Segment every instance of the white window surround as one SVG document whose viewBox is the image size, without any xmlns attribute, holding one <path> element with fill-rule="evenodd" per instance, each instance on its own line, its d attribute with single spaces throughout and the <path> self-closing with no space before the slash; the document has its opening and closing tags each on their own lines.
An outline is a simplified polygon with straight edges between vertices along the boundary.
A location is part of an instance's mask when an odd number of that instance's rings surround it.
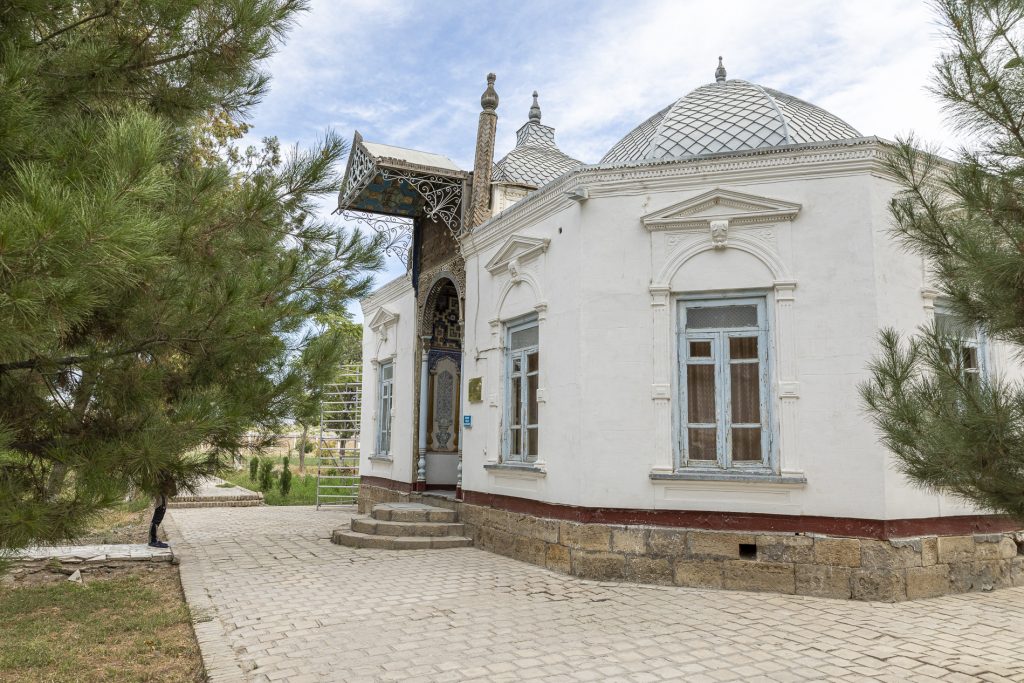
<svg viewBox="0 0 1024 683">
<path fill-rule="evenodd" d="M 675 309 L 677 337 L 676 352 L 676 471 L 704 470 L 709 473 L 752 474 L 777 474 L 776 441 L 770 387 L 774 355 L 765 295 L 756 296 L 713 295 L 677 297 Z M 692 369 L 711 368 L 712 403 L 713 421 L 701 426 L 691 420 L 688 397 L 687 374 Z M 733 372 L 743 365 L 756 366 L 756 422 L 739 420 L 739 405 L 733 405 Z M 733 324 L 713 323 L 693 329 L 685 318 L 710 315 L 716 319 L 726 314 L 726 308 L 732 313 L 753 314 L 752 318 Z M 734 440 L 741 434 L 754 433 L 757 429 L 756 450 L 760 458 L 748 460 L 733 459 L 736 450 Z M 713 435 L 714 450 L 709 452 L 714 458 L 695 459 L 691 450 L 697 446 L 689 437 L 691 431 Z M 733 357 L 729 350 L 736 339 L 739 345 L 750 346 L 737 340 L 754 340 L 755 355 Z"/>
<path fill-rule="evenodd" d="M 770 290 L 753 290 L 722 292 L 673 293 L 668 285 L 652 285 L 650 289 L 654 326 L 655 381 L 652 385 L 652 399 L 655 410 L 655 431 L 657 462 L 650 470 L 650 480 L 655 484 L 667 484 L 680 480 L 719 482 L 756 482 L 775 485 L 803 487 L 808 483 L 800 465 L 798 441 L 798 402 L 800 394 L 795 361 L 796 347 L 794 313 L 796 280 L 776 280 Z M 763 297 L 768 328 L 768 389 L 766 397 L 772 441 L 767 467 L 760 470 L 730 470 L 680 466 L 678 410 L 680 395 L 678 384 L 677 311 L 679 301 Z"/>
<path fill-rule="evenodd" d="M 394 412 L 393 401 L 394 373 L 395 365 L 392 359 L 375 363 L 377 372 L 374 420 L 374 452 L 371 457 L 375 459 L 390 460 L 392 456 L 392 428 Z"/>
<path fill-rule="evenodd" d="M 532 469 L 542 472 L 540 455 L 540 408 L 543 391 L 540 386 L 540 318 L 535 313 L 503 322 L 502 360 L 503 368 L 501 438 L 501 463 L 486 463 L 485 468 L 492 469 L 496 466 Z M 531 432 L 534 446 L 530 448 Z M 518 387 L 518 395 L 512 396 Z M 530 416 L 531 404 L 534 415 Z M 534 364 L 530 367 L 531 357 Z"/>
</svg>

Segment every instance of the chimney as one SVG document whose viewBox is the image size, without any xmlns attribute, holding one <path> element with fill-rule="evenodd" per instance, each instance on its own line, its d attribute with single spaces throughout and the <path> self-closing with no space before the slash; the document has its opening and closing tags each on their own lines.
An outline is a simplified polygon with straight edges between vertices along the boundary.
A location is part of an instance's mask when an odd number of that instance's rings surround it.
<svg viewBox="0 0 1024 683">
<path fill-rule="evenodd" d="M 496 109 L 499 99 L 493 86 L 497 76 L 493 73 L 487 75 L 487 87 L 481 98 L 482 111 L 479 116 L 471 194 L 471 213 L 468 227 L 472 228 L 485 222 L 491 215 L 491 183 L 497 119 Z"/>
</svg>

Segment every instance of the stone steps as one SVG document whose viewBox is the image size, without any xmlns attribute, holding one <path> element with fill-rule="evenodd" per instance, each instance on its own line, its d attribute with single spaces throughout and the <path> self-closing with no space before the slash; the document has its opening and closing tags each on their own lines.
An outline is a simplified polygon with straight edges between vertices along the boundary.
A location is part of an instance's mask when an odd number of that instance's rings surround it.
<svg viewBox="0 0 1024 683">
<path fill-rule="evenodd" d="M 332 542 L 339 545 L 356 548 L 404 550 L 409 549 L 440 549 L 466 547 L 472 546 L 473 542 L 471 538 L 458 536 L 427 537 L 413 536 L 382 536 L 357 532 L 350 530 L 336 530 L 332 536 Z"/>
<path fill-rule="evenodd" d="M 464 525 L 458 522 L 457 513 L 453 510 L 416 503 L 386 503 L 374 506 L 369 517 L 359 517 L 351 519 L 350 528 L 335 530 L 331 539 L 333 543 L 355 548 L 390 549 L 437 549 L 473 546 L 473 541 L 464 535 Z"/>
<path fill-rule="evenodd" d="M 374 506 L 371 512 L 371 517 L 376 520 L 398 522 L 442 522 L 453 523 L 457 522 L 457 514 L 454 510 L 417 503 L 383 503 Z"/>
<path fill-rule="evenodd" d="M 351 522 L 352 531 L 368 534 L 384 536 L 416 536 L 423 537 L 464 536 L 464 525 L 460 523 L 436 522 L 399 522 L 385 521 L 368 518 L 354 518 Z"/>
<path fill-rule="evenodd" d="M 223 486 L 228 483 L 218 477 L 210 477 L 200 484 L 198 490 L 194 493 L 182 493 L 171 498 L 166 506 L 170 509 L 183 508 L 232 507 L 240 507 L 261 506 L 264 502 L 263 492 L 249 490 L 240 486 Z"/>
</svg>

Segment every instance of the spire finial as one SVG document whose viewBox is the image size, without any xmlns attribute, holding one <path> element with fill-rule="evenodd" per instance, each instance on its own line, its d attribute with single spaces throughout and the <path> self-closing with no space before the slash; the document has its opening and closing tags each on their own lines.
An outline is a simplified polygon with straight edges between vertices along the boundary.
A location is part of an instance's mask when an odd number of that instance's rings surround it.
<svg viewBox="0 0 1024 683">
<path fill-rule="evenodd" d="M 541 120 L 541 112 L 538 101 L 538 92 L 533 90 L 533 102 L 529 112 L 529 121 L 534 122 L 539 124 Z"/>
<path fill-rule="evenodd" d="M 493 72 L 487 75 L 487 87 L 481 97 L 481 106 L 486 111 L 493 111 L 497 108 L 499 99 L 494 87 L 496 76 Z"/>
<path fill-rule="evenodd" d="M 718 58 L 718 66 L 715 72 L 715 76 L 716 82 L 725 82 L 727 73 L 725 68 L 723 64 L 722 58 L 720 55 Z"/>
</svg>

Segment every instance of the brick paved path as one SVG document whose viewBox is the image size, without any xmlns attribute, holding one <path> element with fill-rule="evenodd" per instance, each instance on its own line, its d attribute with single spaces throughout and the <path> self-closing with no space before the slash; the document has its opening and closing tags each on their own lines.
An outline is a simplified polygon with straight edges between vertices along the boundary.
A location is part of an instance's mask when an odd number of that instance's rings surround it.
<svg viewBox="0 0 1024 683">
<path fill-rule="evenodd" d="M 330 544 L 330 530 L 347 524 L 350 512 L 297 507 L 174 509 L 169 527 L 190 603 L 201 621 L 196 628 L 212 680 L 219 681 L 551 681 L 795 681 L 799 680 L 972 681 L 1024 681 L 1024 588 L 889 605 L 790 596 L 586 582 L 475 549 L 404 551 L 356 550 Z"/>
</svg>

